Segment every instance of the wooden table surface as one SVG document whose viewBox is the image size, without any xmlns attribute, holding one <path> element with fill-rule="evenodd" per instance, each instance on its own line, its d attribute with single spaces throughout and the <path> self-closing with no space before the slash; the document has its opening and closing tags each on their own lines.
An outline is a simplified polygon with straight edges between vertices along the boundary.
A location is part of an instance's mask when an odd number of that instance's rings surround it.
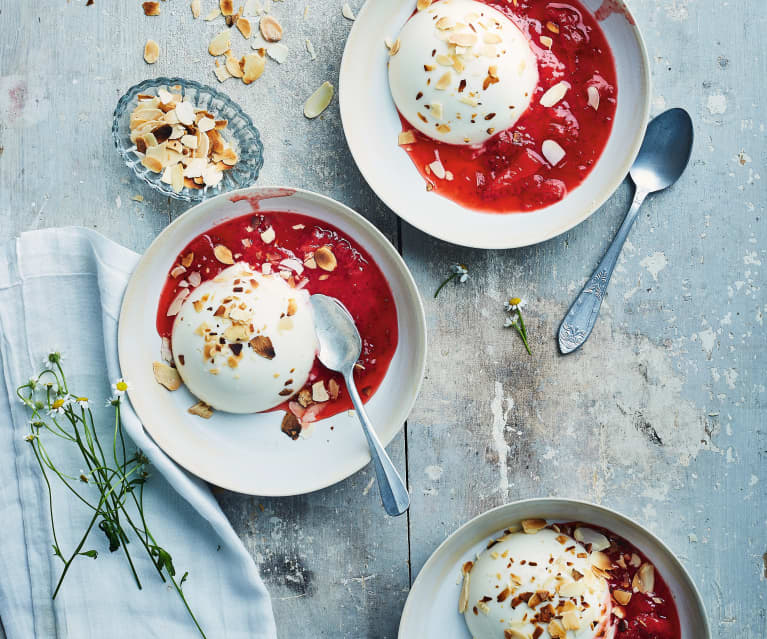
<svg viewBox="0 0 767 639">
<path fill-rule="evenodd" d="M 695 578 L 707 606 L 714 637 L 764 637 L 767 633 L 767 440 L 765 420 L 765 252 L 765 115 L 767 4 L 733 0 L 632 0 L 631 5 L 651 53 L 654 114 L 670 106 L 684 106 L 694 117 L 697 139 L 689 171 L 675 188 L 648 201 L 625 248 L 593 336 L 582 351 L 564 358 L 557 354 L 555 336 L 561 318 L 615 233 L 631 192 L 626 184 L 590 219 L 564 235 L 537 246 L 509 252 L 468 250 L 439 242 L 404 224 L 376 198 L 357 171 L 344 140 L 336 99 L 323 117 L 310 122 L 302 116 L 302 102 L 324 79 L 336 84 L 341 55 L 351 24 L 341 16 L 341 0 L 283 0 L 270 9 L 284 24 L 291 57 L 281 66 L 270 62 L 265 76 L 249 87 L 231 79 L 222 87 L 252 115 L 264 138 L 266 163 L 258 183 L 293 185 L 329 194 L 367 216 L 398 246 L 414 275 L 425 301 L 430 343 L 426 379 L 410 420 L 388 449 L 408 480 L 413 502 L 408 516 L 390 520 L 382 511 L 371 468 L 319 493 L 288 499 L 265 499 L 220 492 L 220 503 L 260 567 L 272 595 L 281 638 L 394 638 L 410 584 L 434 548 L 459 525 L 492 506 L 525 497 L 555 495 L 594 500 L 637 518 L 670 545 Z M 0 5 L 0 240 L 34 228 L 75 224 L 93 228 L 139 252 L 186 207 L 153 192 L 132 178 L 116 153 L 110 135 L 112 109 L 125 89 L 149 76 L 176 75 L 216 85 L 206 42 L 222 25 L 192 19 L 188 0 L 166 0 L 160 16 L 148 18 L 136 1 L 4 0 Z M 503 300 L 511 294 L 524 296 L 533 357 L 527 356 L 515 334 L 503 326 Z M 469 265 L 469 282 L 447 287 L 436 302 L 431 295 L 454 261 Z M 143 44 L 150 36 L 161 45 L 160 61 L 149 67 L 142 59 Z M 308 36 L 319 54 L 312 62 L 303 47 Z M 202 0 L 204 14 L 218 3 Z"/>
</svg>

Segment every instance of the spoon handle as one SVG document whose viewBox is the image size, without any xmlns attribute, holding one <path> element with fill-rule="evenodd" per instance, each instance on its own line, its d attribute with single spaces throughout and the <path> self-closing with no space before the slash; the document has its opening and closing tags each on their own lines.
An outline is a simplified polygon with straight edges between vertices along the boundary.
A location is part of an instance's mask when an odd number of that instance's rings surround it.
<svg viewBox="0 0 767 639">
<path fill-rule="evenodd" d="M 568 354 L 579 348 L 589 337 L 593 329 L 614 268 L 630 230 L 638 215 L 639 210 L 648 192 L 637 187 L 631 207 L 606 253 L 589 280 L 573 303 L 561 324 L 558 337 L 559 347 L 562 354 Z"/>
<path fill-rule="evenodd" d="M 346 385 L 359 418 L 370 449 L 371 456 L 374 464 L 379 490 L 383 505 L 387 513 L 392 516 L 398 516 L 406 512 L 410 504 L 409 495 L 406 486 L 378 437 L 367 415 L 353 379 L 353 374 L 351 370 L 345 377 Z"/>
</svg>

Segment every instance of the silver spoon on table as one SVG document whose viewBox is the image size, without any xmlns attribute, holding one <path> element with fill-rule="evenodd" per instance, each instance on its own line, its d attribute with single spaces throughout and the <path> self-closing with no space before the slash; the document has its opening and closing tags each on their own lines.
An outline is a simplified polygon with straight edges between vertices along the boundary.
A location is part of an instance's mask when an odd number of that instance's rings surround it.
<svg viewBox="0 0 767 639">
<path fill-rule="evenodd" d="M 311 301 L 314 313 L 315 327 L 320 346 L 319 359 L 328 368 L 343 374 L 347 388 L 362 425 L 369 446 L 375 469 L 379 490 L 384 508 L 389 515 L 396 516 L 403 514 L 409 507 L 409 496 L 406 486 L 380 441 L 368 417 L 353 378 L 354 367 L 360 356 L 362 343 L 360 336 L 353 319 L 342 303 L 334 298 L 319 294 L 311 295 Z"/>
<path fill-rule="evenodd" d="M 630 171 L 630 175 L 636 187 L 632 205 L 607 252 L 587 283 L 570 308 L 560 327 L 558 338 L 560 351 L 564 354 L 571 353 L 585 343 L 593 329 L 614 268 L 630 230 L 636 219 L 640 208 L 647 195 L 663 190 L 675 183 L 685 170 L 690 157 L 694 137 L 692 121 L 688 113 L 683 109 L 675 108 L 662 113 L 650 122 L 638 155 Z"/>
</svg>

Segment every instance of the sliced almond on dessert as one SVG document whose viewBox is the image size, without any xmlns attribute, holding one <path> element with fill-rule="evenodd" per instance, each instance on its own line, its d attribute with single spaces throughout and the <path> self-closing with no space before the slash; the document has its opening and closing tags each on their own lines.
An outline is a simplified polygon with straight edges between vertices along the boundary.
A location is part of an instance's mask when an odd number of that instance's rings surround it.
<svg viewBox="0 0 767 639">
<path fill-rule="evenodd" d="M 226 328 L 223 334 L 224 339 L 229 342 L 248 341 L 250 334 L 246 325 L 240 324 L 233 324 Z"/>
<path fill-rule="evenodd" d="M 225 29 L 217 34 L 210 42 L 208 49 L 209 53 L 214 56 L 218 56 L 223 54 L 231 48 L 231 34 L 230 29 Z"/>
<path fill-rule="evenodd" d="M 552 107 L 562 100 L 571 86 L 566 81 L 561 81 L 548 89 L 540 98 L 540 104 L 545 107 Z"/>
<path fill-rule="evenodd" d="M 313 401 L 319 403 L 326 402 L 331 398 L 326 389 L 324 382 L 321 380 L 312 384 L 312 397 Z"/>
<path fill-rule="evenodd" d="M 271 226 L 260 234 L 261 239 L 264 243 L 269 244 L 275 240 L 276 236 L 275 230 Z"/>
<path fill-rule="evenodd" d="M 474 32 L 454 32 L 450 34 L 448 41 L 450 43 L 462 47 L 472 47 L 477 43 L 478 37 Z"/>
<path fill-rule="evenodd" d="M 573 534 L 575 539 L 585 545 L 591 545 L 590 551 L 604 551 L 610 547 L 610 543 L 606 536 L 590 528 L 584 527 L 576 527 Z"/>
<path fill-rule="evenodd" d="M 428 167 L 433 175 L 439 179 L 444 179 L 446 175 L 445 169 L 440 160 L 435 160 L 428 165 Z"/>
<path fill-rule="evenodd" d="M 205 419 L 209 419 L 213 415 L 214 411 L 213 408 L 204 402 L 199 401 L 188 409 L 188 413 L 201 417 Z"/>
<path fill-rule="evenodd" d="M 265 56 L 259 53 L 255 53 L 243 56 L 243 74 L 242 79 L 245 84 L 250 84 L 262 76 L 265 68 Z"/>
<path fill-rule="evenodd" d="M 153 362 L 153 373 L 156 381 L 170 391 L 178 390 L 182 383 L 181 377 L 176 369 L 162 362 Z"/>
<path fill-rule="evenodd" d="M 153 40 L 149 39 L 145 44 L 143 57 L 148 64 L 152 64 L 156 63 L 159 58 L 160 49 L 158 43 Z"/>
<path fill-rule="evenodd" d="M 185 267 L 181 265 L 177 265 L 171 270 L 170 275 L 175 279 L 176 279 L 186 272 L 186 268 Z"/>
<path fill-rule="evenodd" d="M 642 593 L 654 592 L 655 580 L 655 573 L 654 566 L 649 563 L 643 563 L 635 575 L 632 586 Z"/>
<path fill-rule="evenodd" d="M 463 582 L 459 598 L 459 603 L 458 607 L 460 615 L 461 614 L 465 613 L 468 607 L 468 602 L 470 587 L 470 572 L 473 565 L 472 562 L 466 562 L 462 567 Z"/>
<path fill-rule="evenodd" d="M 452 79 L 452 75 L 450 71 L 448 71 L 441 76 L 434 86 L 438 90 L 443 90 L 447 89 L 450 85 Z"/>
<path fill-rule="evenodd" d="M 569 611 L 562 614 L 562 624 L 565 630 L 578 630 L 580 627 L 580 620 L 578 615 L 576 611 Z"/>
<path fill-rule="evenodd" d="M 145 16 L 155 16 L 160 15 L 160 3 L 156 1 L 149 1 L 141 3 Z"/>
<path fill-rule="evenodd" d="M 406 130 L 408 131 L 403 131 L 399 133 L 398 138 L 398 145 L 402 146 L 405 145 L 414 143 L 416 139 L 413 130 Z"/>
<path fill-rule="evenodd" d="M 551 37 L 547 36 L 541 36 L 540 39 L 540 43 L 544 46 L 549 49 L 551 49 L 553 45 L 553 40 Z"/>
<path fill-rule="evenodd" d="M 611 561 L 608 555 L 603 552 L 599 551 L 593 551 L 589 557 L 593 566 L 595 566 L 601 570 L 606 571 L 611 570 L 613 566 Z"/>
<path fill-rule="evenodd" d="M 504 629 L 504 639 L 531 639 L 529 634 L 515 628 Z"/>
<path fill-rule="evenodd" d="M 304 115 L 311 120 L 319 116 L 329 105 L 334 95 L 334 88 L 332 84 L 326 81 L 306 100 L 304 107 Z"/>
<path fill-rule="evenodd" d="M 297 397 L 297 401 L 302 407 L 306 408 L 313 403 L 311 390 L 307 389 L 302 389 L 299 393 Z"/>
<path fill-rule="evenodd" d="M 617 589 L 612 592 L 613 596 L 618 603 L 623 605 L 627 605 L 630 601 L 632 596 L 631 592 L 624 591 L 624 590 Z"/>
<path fill-rule="evenodd" d="M 546 520 L 542 519 L 524 519 L 521 523 L 524 533 L 529 534 L 534 534 L 545 528 L 547 524 Z"/>
<path fill-rule="evenodd" d="M 328 388 L 329 394 L 332 400 L 336 400 L 339 396 L 340 392 L 340 387 L 336 380 L 331 378 L 328 384 Z"/>
<path fill-rule="evenodd" d="M 337 266 L 337 259 L 329 246 L 322 246 L 317 249 L 314 254 L 314 258 L 319 268 L 325 271 L 332 272 Z"/>
<path fill-rule="evenodd" d="M 266 336 L 257 336 L 250 340 L 249 344 L 257 354 L 267 359 L 273 359 L 276 355 L 271 339 Z"/>
<path fill-rule="evenodd" d="M 400 49 L 401 43 L 399 38 L 397 38 L 392 44 L 390 48 L 389 49 L 389 55 L 392 56 L 396 55 Z"/>
<path fill-rule="evenodd" d="M 432 0 L 417 0 L 417 9 L 418 11 L 422 11 L 428 8 L 432 4 Z"/>
<path fill-rule="evenodd" d="M 552 639 L 566 639 L 567 635 L 567 631 L 559 620 L 554 619 L 550 621 L 547 628 L 548 632 Z"/>
<path fill-rule="evenodd" d="M 259 23 L 259 27 L 261 34 L 266 41 L 271 42 L 277 42 L 282 39 L 283 29 L 281 25 L 277 19 L 270 15 L 263 16 Z"/>
<path fill-rule="evenodd" d="M 625 610 L 625 609 L 620 606 L 614 606 L 611 611 L 613 615 L 619 619 L 624 619 L 626 615 Z"/>
<path fill-rule="evenodd" d="M 287 312 L 287 316 L 290 317 L 296 314 L 298 307 L 296 300 L 293 298 L 288 299 Z"/>
<path fill-rule="evenodd" d="M 219 244 L 214 247 L 214 255 L 218 261 L 224 264 L 230 265 L 234 263 L 233 256 L 231 250 L 223 245 Z"/>
<path fill-rule="evenodd" d="M 553 167 L 560 163 L 566 155 L 565 151 L 555 140 L 544 140 L 541 149 L 543 155 L 549 163 Z"/>
<path fill-rule="evenodd" d="M 182 306 L 184 301 L 189 294 L 189 290 L 184 287 L 177 295 L 171 303 L 168 308 L 166 312 L 166 316 L 171 317 L 177 315 L 180 310 Z"/>
<path fill-rule="evenodd" d="M 192 0 L 190 6 L 194 19 L 199 18 L 201 11 L 201 0 Z"/>
<path fill-rule="evenodd" d="M 588 105 L 592 107 L 595 111 L 598 110 L 600 102 L 600 97 L 599 90 L 594 86 L 587 87 Z"/>
<path fill-rule="evenodd" d="M 185 255 L 180 259 L 181 263 L 184 267 L 189 268 L 191 265 L 194 259 L 194 252 L 189 252 L 189 253 Z"/>
<path fill-rule="evenodd" d="M 454 19 L 448 16 L 442 16 L 435 24 L 436 28 L 440 30 L 449 30 L 455 27 L 456 23 Z"/>
</svg>

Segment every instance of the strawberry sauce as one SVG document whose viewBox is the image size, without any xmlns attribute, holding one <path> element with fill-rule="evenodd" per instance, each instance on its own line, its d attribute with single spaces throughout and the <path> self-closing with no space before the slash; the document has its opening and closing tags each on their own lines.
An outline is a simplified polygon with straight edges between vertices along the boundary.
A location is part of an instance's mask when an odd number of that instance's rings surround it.
<svg viewBox="0 0 767 639">
<path fill-rule="evenodd" d="M 363 400 L 367 401 L 381 384 L 396 350 L 398 339 L 397 311 L 390 288 L 381 271 L 365 250 L 335 227 L 312 217 L 294 213 L 261 210 L 223 223 L 192 240 L 177 257 L 171 270 L 183 262 L 192 253 L 193 257 L 182 276 L 174 278 L 168 272 L 157 312 L 156 324 L 159 335 L 170 339 L 175 318 L 165 316 L 169 306 L 181 289 L 179 282 L 188 282 L 190 273 L 199 272 L 202 283 L 211 279 L 230 265 L 219 262 L 214 255 L 214 246 L 222 244 L 231 250 L 234 260 L 247 262 L 252 268 L 261 270 L 263 264 L 269 263 L 276 278 L 286 267 L 281 262 L 286 259 L 306 265 L 300 273 L 292 269 L 287 280 L 289 285 L 305 289 L 311 294 L 319 293 L 338 298 L 351 313 L 362 338 L 362 352 L 354 375 Z M 326 389 L 332 389 L 331 379 L 337 384 L 338 394 L 327 401 L 302 406 L 296 401 L 287 402 L 277 408 L 290 411 L 305 423 L 332 416 L 352 407 L 342 376 L 327 369 L 316 358 L 306 388 L 316 381 L 324 381 Z M 306 258 L 322 246 L 330 247 L 338 265 L 331 271 L 323 270 Z M 274 240 L 267 243 L 261 236 L 270 229 L 274 229 Z"/>
<path fill-rule="evenodd" d="M 617 102 L 617 83 L 614 61 L 605 37 L 595 18 L 578 0 L 555 2 L 543 0 L 480 0 L 504 14 L 515 23 L 526 37 L 538 62 L 539 82 L 529 107 L 513 127 L 497 133 L 485 143 L 475 146 L 452 145 L 436 141 L 413 129 L 417 141 L 404 147 L 427 183 L 427 188 L 468 208 L 490 213 L 505 213 L 536 210 L 562 200 L 568 192 L 579 186 L 591 171 L 605 148 L 612 128 Z M 557 105 L 548 108 L 541 106 L 540 99 L 546 90 L 561 81 L 569 82 L 571 88 Z M 542 155 L 541 147 L 543 140 L 554 140 L 567 152 L 564 158 L 553 168 Z M 439 157 L 445 169 L 453 174 L 454 180 L 437 179 L 424 169 Z M 599 94 L 598 110 L 589 105 L 588 87 L 595 87 Z M 411 125 L 402 117 L 403 130 L 412 130 Z M 545 43 L 547 37 L 552 39 L 551 50 Z"/>
</svg>

